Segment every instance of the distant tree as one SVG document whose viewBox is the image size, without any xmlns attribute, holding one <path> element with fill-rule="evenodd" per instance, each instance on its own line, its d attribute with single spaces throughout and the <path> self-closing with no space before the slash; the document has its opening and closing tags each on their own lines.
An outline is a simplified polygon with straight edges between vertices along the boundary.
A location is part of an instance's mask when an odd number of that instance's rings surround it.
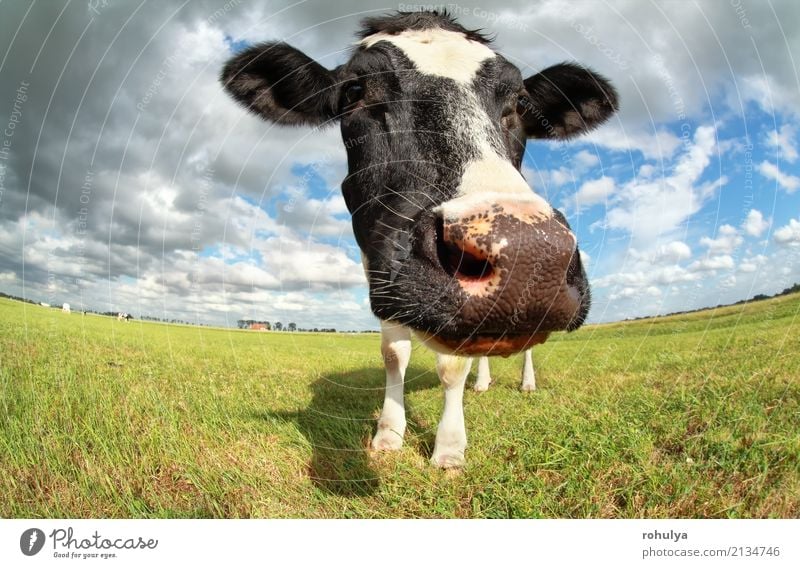
<svg viewBox="0 0 800 568">
<path fill-rule="evenodd" d="M 790 287 L 783 290 L 780 294 L 781 295 L 785 295 L 800 291 L 800 283 L 795 283 L 794 285 Z"/>
<path fill-rule="evenodd" d="M 297 328 L 296 324 L 292 322 L 288 324 L 288 331 L 293 332 L 294 332 L 298 329 Z"/>
<path fill-rule="evenodd" d="M 274 325 L 274 329 L 277 331 L 281 331 L 283 328 L 283 324 L 280 322 L 276 322 Z"/>
</svg>

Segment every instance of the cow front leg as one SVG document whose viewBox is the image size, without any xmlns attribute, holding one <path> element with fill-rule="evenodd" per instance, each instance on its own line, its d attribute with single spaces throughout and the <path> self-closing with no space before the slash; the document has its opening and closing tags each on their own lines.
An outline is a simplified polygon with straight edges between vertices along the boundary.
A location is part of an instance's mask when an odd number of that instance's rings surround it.
<svg viewBox="0 0 800 568">
<path fill-rule="evenodd" d="M 487 391 L 492 381 L 490 374 L 489 361 L 488 357 L 480 357 L 478 364 L 478 372 L 476 382 L 473 388 L 477 392 L 483 392 Z"/>
<path fill-rule="evenodd" d="M 404 376 L 409 362 L 411 351 L 410 331 L 406 327 L 388 322 L 381 322 L 381 349 L 386 371 L 386 387 L 383 408 L 379 419 L 377 432 L 372 441 L 372 448 L 376 450 L 399 450 L 402 446 L 406 423 L 404 404 Z"/>
<path fill-rule="evenodd" d="M 444 409 L 437 431 L 435 445 L 431 460 L 434 465 L 445 469 L 463 466 L 465 462 L 464 453 L 467 444 L 463 408 L 463 395 L 466 379 L 471 366 L 472 359 L 448 355 L 437 354 L 437 371 L 441 382 L 444 388 Z"/>
<path fill-rule="evenodd" d="M 535 374 L 532 362 L 532 349 L 527 349 L 524 354 L 524 362 L 522 374 L 522 379 L 521 390 L 527 392 L 536 390 Z"/>
</svg>

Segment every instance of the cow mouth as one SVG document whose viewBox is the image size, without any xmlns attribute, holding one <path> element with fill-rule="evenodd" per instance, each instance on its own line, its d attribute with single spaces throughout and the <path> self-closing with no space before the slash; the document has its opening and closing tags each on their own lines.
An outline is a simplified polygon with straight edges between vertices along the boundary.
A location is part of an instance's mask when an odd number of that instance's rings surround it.
<svg viewBox="0 0 800 568">
<path fill-rule="evenodd" d="M 550 332 L 541 332 L 518 334 L 477 334 L 466 337 L 452 337 L 437 335 L 422 331 L 416 331 L 417 336 L 429 347 L 436 352 L 448 354 L 466 356 L 509 356 L 528 349 L 534 345 L 542 343 L 548 338 Z"/>
</svg>

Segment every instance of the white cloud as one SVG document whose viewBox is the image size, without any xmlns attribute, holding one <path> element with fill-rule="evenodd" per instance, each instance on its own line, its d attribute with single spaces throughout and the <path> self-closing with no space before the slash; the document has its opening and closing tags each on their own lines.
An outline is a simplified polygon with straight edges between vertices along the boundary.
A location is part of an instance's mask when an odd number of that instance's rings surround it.
<svg viewBox="0 0 800 568">
<path fill-rule="evenodd" d="M 615 272 L 599 278 L 593 281 L 593 285 L 598 287 L 621 286 L 639 288 L 645 288 L 655 285 L 660 285 L 664 286 L 678 283 L 695 281 L 700 279 L 700 275 L 693 273 L 678 265 L 660 267 L 651 267 L 621 272 Z"/>
<path fill-rule="evenodd" d="M 582 166 L 588 168 L 598 165 L 600 162 L 599 156 L 595 153 L 590 152 L 586 150 L 580 150 L 575 156 L 575 160 Z"/>
<path fill-rule="evenodd" d="M 280 223 L 313 236 L 335 236 L 346 241 L 353 238 L 352 227 L 349 217 L 340 217 L 348 214 L 344 200 L 337 188 L 328 198 L 318 199 L 310 197 L 300 188 L 288 188 L 283 194 L 287 198 L 279 203 L 277 219 Z"/>
<path fill-rule="evenodd" d="M 739 235 L 737 229 L 730 225 L 724 224 L 718 230 L 716 239 L 712 239 L 708 237 L 704 237 L 700 239 L 700 244 L 707 247 L 709 254 L 730 254 L 736 250 L 742 243 L 744 239 Z"/>
<path fill-rule="evenodd" d="M 772 130 L 768 132 L 765 141 L 766 145 L 770 147 L 778 153 L 780 159 L 793 164 L 798 159 L 798 151 L 795 145 L 796 133 L 795 128 L 789 124 L 784 124 L 777 130 Z"/>
<path fill-rule="evenodd" d="M 544 169 L 535 169 L 523 164 L 523 175 L 530 185 L 536 188 L 540 187 L 545 190 L 556 189 L 568 184 L 577 182 L 576 172 L 565 167 L 550 170 Z"/>
<path fill-rule="evenodd" d="M 691 258 L 692 252 L 690 247 L 685 243 L 681 241 L 671 241 L 671 242 L 655 246 L 645 251 L 640 251 L 634 248 L 630 248 L 627 252 L 630 257 L 637 261 L 640 261 L 646 264 L 653 264 L 664 265 L 675 264 L 683 260 Z"/>
<path fill-rule="evenodd" d="M 633 152 L 640 152 L 648 159 L 670 159 L 681 144 L 680 138 L 672 133 L 664 129 L 648 130 L 642 126 L 631 130 L 622 129 L 618 124 L 611 122 L 581 138 L 581 141 L 602 146 L 611 150 L 628 153 Z"/>
<path fill-rule="evenodd" d="M 695 272 L 699 272 L 721 270 L 734 268 L 734 259 L 729 255 L 718 255 L 716 256 L 711 256 L 695 261 L 688 266 L 689 270 Z"/>
<path fill-rule="evenodd" d="M 687 259 L 691 257 L 691 250 L 689 246 L 683 242 L 679 241 L 674 241 L 661 246 L 657 249 L 654 259 L 657 262 L 675 263 Z"/>
<path fill-rule="evenodd" d="M 702 207 L 727 180 L 725 176 L 707 183 L 698 183 L 708 165 L 716 143 L 715 129 L 711 126 L 700 126 L 695 132 L 692 143 L 687 146 L 686 150 L 676 161 L 668 175 L 652 180 L 634 180 L 622 187 L 607 215 L 606 222 L 607 227 L 631 232 L 634 240 L 652 243 L 658 236 L 671 233 Z"/>
<path fill-rule="evenodd" d="M 738 270 L 743 273 L 753 273 L 757 271 L 759 267 L 763 266 L 767 263 L 768 259 L 765 255 L 757 255 L 753 257 L 744 260 L 739 264 Z"/>
<path fill-rule="evenodd" d="M 649 286 L 645 288 L 627 287 L 610 294 L 609 298 L 612 300 L 638 298 L 645 296 L 654 297 L 660 297 L 662 293 L 661 289 L 655 286 Z"/>
<path fill-rule="evenodd" d="M 656 168 L 651 164 L 643 164 L 640 168 L 638 172 L 638 176 L 643 179 L 648 179 L 652 177 L 656 172 Z"/>
<path fill-rule="evenodd" d="M 613 179 L 607 176 L 603 177 L 583 183 L 574 197 L 575 201 L 575 205 L 578 210 L 582 208 L 607 201 L 615 190 L 615 183 Z"/>
<path fill-rule="evenodd" d="M 766 229 L 770 226 L 770 221 L 764 219 L 763 214 L 759 211 L 755 209 L 751 209 L 742 225 L 742 228 L 746 234 L 755 237 L 761 236 Z"/>
<path fill-rule="evenodd" d="M 795 219 L 791 219 L 788 224 L 775 230 L 774 235 L 773 235 L 776 242 L 781 245 L 788 245 L 797 246 L 800 242 L 800 222 Z"/>
<path fill-rule="evenodd" d="M 360 261 L 355 261 L 348 257 L 343 248 L 315 242 L 309 239 L 302 239 L 290 233 L 286 233 L 279 236 L 256 241 L 253 245 L 254 249 L 258 250 L 268 270 L 278 278 L 282 286 L 289 287 L 293 285 L 306 285 L 312 288 L 337 288 L 357 286 L 366 286 L 366 281 Z"/>
<path fill-rule="evenodd" d="M 761 174 L 766 178 L 774 180 L 780 188 L 784 189 L 788 193 L 794 193 L 800 186 L 800 178 L 796 176 L 782 172 L 776 165 L 768 161 L 764 161 L 759 164 L 758 169 Z"/>
<path fill-rule="evenodd" d="M 778 79 L 779 73 L 772 74 L 768 72 L 757 71 L 750 74 L 742 75 L 736 82 L 743 100 L 742 102 L 753 101 L 765 112 L 772 114 L 777 111 L 797 114 L 798 102 L 796 86 L 794 93 L 785 88 L 786 84 L 781 85 L 782 81 Z M 728 103 L 735 109 L 738 102 L 732 100 Z M 727 96 L 732 97 L 734 92 L 729 92 Z M 788 77 L 783 76 L 783 82 Z M 759 52 L 764 53 L 760 48 Z"/>
</svg>

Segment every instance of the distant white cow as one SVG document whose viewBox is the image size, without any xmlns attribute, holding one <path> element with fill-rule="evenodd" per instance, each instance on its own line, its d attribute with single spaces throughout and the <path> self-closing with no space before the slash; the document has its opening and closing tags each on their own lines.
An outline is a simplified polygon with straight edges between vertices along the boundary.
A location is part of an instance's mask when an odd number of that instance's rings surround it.
<svg viewBox="0 0 800 568">
<path fill-rule="evenodd" d="M 71 308 L 69 303 L 63 303 L 62 308 L 62 312 L 68 314 L 72 313 L 71 312 Z"/>
<path fill-rule="evenodd" d="M 532 362 L 532 350 L 529 349 L 524 352 L 524 360 L 521 384 L 521 390 L 526 392 L 536 390 L 535 374 Z M 492 380 L 490 375 L 489 362 L 488 357 L 481 357 L 479 360 L 477 380 L 473 388 L 477 392 L 482 392 L 487 391 Z"/>
<path fill-rule="evenodd" d="M 128 321 L 128 314 L 123 312 L 119 312 L 117 317 L 118 319 L 118 321 Z"/>
</svg>

